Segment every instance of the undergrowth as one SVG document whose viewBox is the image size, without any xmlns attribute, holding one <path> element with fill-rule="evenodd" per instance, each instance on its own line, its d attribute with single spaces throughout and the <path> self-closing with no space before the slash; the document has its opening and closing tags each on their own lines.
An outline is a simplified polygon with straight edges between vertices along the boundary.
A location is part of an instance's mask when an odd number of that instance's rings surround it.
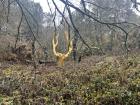
<svg viewBox="0 0 140 105">
<path fill-rule="evenodd" d="M 82 66 L 75 68 L 72 67 L 68 69 L 64 68 L 61 70 L 57 70 L 46 72 L 36 73 L 36 74 L 32 71 L 30 67 L 25 66 L 17 64 L 1 70 L 0 77 L 0 101 L 1 105 L 140 105 L 140 57 L 131 57 L 126 59 L 119 57 L 107 57 L 102 60 L 89 68 L 87 63 L 87 69 L 83 69 Z"/>
</svg>

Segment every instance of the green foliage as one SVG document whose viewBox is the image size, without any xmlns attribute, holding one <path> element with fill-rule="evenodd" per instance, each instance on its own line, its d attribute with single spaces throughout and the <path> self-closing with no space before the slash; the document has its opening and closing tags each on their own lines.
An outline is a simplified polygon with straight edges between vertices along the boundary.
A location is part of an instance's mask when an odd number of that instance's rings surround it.
<svg viewBox="0 0 140 105">
<path fill-rule="evenodd" d="M 6 105 L 38 105 L 42 104 L 49 105 L 101 105 L 140 105 L 140 71 L 139 58 L 134 58 L 124 59 L 120 57 L 107 57 L 101 61 L 90 67 L 85 69 L 84 67 L 80 66 L 75 69 L 71 67 L 71 69 L 63 68 L 64 70 L 59 69 L 46 72 L 36 71 L 36 76 L 32 70 L 32 67 L 28 67 L 20 65 L 13 65 L 8 68 L 4 69 L 0 75 L 0 103 Z M 130 64 L 131 61 L 131 66 Z"/>
</svg>

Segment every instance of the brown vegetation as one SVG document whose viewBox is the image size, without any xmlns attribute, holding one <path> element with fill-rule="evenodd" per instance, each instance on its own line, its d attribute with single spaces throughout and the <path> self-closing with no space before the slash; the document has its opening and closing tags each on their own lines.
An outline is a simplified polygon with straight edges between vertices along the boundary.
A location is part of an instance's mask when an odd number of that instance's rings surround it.
<svg viewBox="0 0 140 105">
<path fill-rule="evenodd" d="M 131 105 L 139 105 L 140 100 L 139 95 L 140 90 L 139 89 L 139 84 L 140 80 L 139 79 L 140 65 L 139 56 L 135 57 L 132 56 L 126 59 L 121 56 L 116 57 L 108 56 L 101 56 L 103 57 L 95 56 L 91 56 L 93 57 L 88 57 L 83 60 L 80 64 L 76 64 L 72 61 L 66 62 L 66 66 L 62 68 L 55 66 L 49 66 L 39 65 L 37 70 L 33 72 L 33 67 L 31 66 L 22 65 L 16 64 L 18 65 L 12 65 L 6 68 L 2 69 L 2 73 L 0 75 L 1 78 L 0 81 L 3 81 L 3 83 L 0 87 L 0 102 L 6 104 L 4 103 L 9 103 L 21 105 L 32 104 L 38 104 L 36 105 L 43 104 L 58 104 L 56 103 L 62 104 L 73 105 L 77 104 L 86 105 L 109 105 L 110 103 L 114 105 L 119 105 L 117 104 L 124 105 L 126 104 Z"/>
</svg>

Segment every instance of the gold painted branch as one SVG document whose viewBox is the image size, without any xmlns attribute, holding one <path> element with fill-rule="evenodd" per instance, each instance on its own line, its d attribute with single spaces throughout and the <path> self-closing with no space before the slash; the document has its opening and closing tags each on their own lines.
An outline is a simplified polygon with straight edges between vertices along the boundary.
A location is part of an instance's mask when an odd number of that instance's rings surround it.
<svg viewBox="0 0 140 105">
<path fill-rule="evenodd" d="M 58 35 L 53 37 L 52 43 L 53 45 L 53 52 L 54 54 L 57 58 L 57 62 L 59 66 L 63 66 L 64 64 L 65 59 L 68 58 L 68 57 L 72 51 L 73 47 L 72 44 L 72 40 L 70 41 L 69 37 L 68 39 L 68 35 L 65 31 L 65 34 L 64 34 L 66 38 L 67 43 L 69 44 L 68 49 L 69 50 L 65 53 L 61 53 L 56 51 L 56 49 L 58 45 L 58 38 L 59 36 Z"/>
</svg>

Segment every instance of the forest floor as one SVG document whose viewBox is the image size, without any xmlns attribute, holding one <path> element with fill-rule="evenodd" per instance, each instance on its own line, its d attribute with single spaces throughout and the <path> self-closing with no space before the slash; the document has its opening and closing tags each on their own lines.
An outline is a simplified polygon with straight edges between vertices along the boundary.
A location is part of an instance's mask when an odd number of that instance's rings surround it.
<svg viewBox="0 0 140 105">
<path fill-rule="evenodd" d="M 3 105 L 140 105 L 140 55 L 130 55 L 127 59 L 121 56 L 93 56 L 84 58 L 80 63 L 75 63 L 72 61 L 67 61 L 64 67 L 52 66 L 38 65 L 35 71 L 31 65 L 11 64 L 13 63 L 1 62 L 0 65 L 0 104 Z"/>
</svg>

